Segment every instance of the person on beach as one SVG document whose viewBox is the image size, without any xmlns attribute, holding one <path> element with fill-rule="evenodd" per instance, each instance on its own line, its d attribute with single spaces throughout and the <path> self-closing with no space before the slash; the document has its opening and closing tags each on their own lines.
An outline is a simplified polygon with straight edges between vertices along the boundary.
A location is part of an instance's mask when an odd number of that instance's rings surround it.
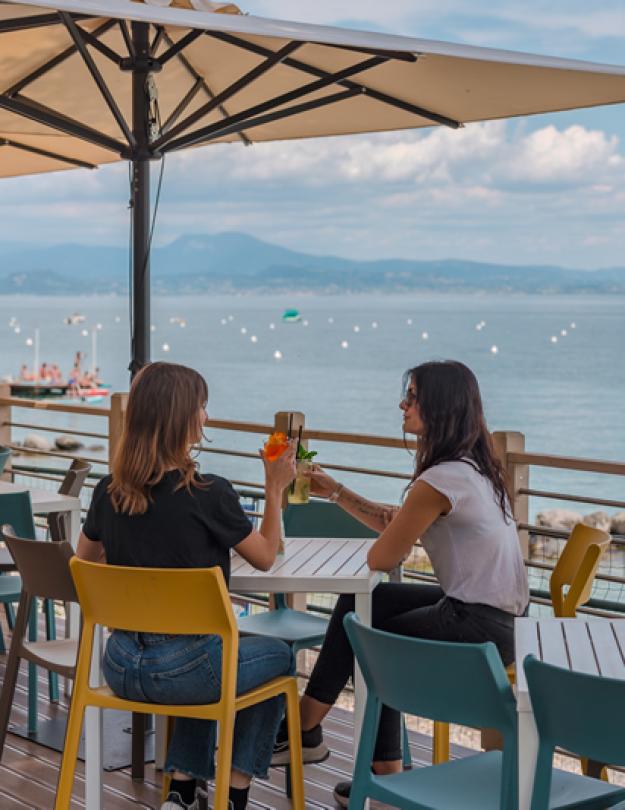
<svg viewBox="0 0 625 810">
<path fill-rule="evenodd" d="M 390 571 L 406 559 L 420 538 L 440 585 L 416 583 L 381 583 L 373 593 L 372 626 L 400 635 L 457 642 L 495 642 L 505 666 L 514 660 L 514 617 L 525 614 L 529 601 L 528 583 L 502 467 L 495 454 L 485 422 L 478 383 L 473 373 L 459 361 L 427 362 L 407 371 L 404 377 L 404 392 L 400 405 L 404 432 L 418 436 L 414 473 L 400 508 L 372 502 L 334 480 L 317 465 L 311 473 L 311 494 L 329 499 L 380 535 L 369 551 L 368 564 L 372 570 Z M 323 741 L 321 723 L 353 673 L 354 657 L 342 623 L 345 614 L 354 610 L 354 596 L 341 595 L 334 609 L 325 640 L 300 704 L 304 762 L 321 762 L 330 754 Z M 378 775 L 401 771 L 400 714 L 383 706 L 372 767 Z M 279 765 L 288 763 L 288 739 L 284 722 L 279 732 L 271 764 Z M 348 806 L 351 782 L 338 783 L 333 794 L 339 805 Z"/>
<path fill-rule="evenodd" d="M 255 530 L 241 507 L 237 493 L 228 481 L 214 474 L 200 474 L 191 455 L 192 447 L 201 440 L 208 394 L 206 383 L 197 371 L 175 364 L 159 362 L 143 367 L 136 376 L 130 390 L 123 434 L 112 467 L 112 472 L 97 484 L 77 548 L 79 558 L 111 565 L 169 568 L 199 568 L 220 566 L 228 582 L 232 547 L 255 568 L 266 570 L 273 565 L 281 538 L 281 496 L 295 476 L 295 449 L 293 441 L 281 457 L 270 464 L 265 461 L 265 510 L 260 530 Z M 103 666 L 104 677 L 115 694 L 128 699 L 161 703 L 212 703 L 220 698 L 221 639 L 215 635 L 174 636 L 114 630 L 106 645 Z M 198 810 L 203 786 L 198 784 L 214 777 L 215 725 L 213 721 L 177 718 L 164 770 L 172 774 L 169 796 L 160 810 Z M 280 696 L 237 713 L 233 751 L 230 796 L 233 810 L 245 810 L 251 778 L 266 777 L 277 730 L 285 706 Z M 278 676 L 295 673 L 292 649 L 283 641 L 247 636 L 239 640 L 237 690 L 244 693 Z"/>
</svg>

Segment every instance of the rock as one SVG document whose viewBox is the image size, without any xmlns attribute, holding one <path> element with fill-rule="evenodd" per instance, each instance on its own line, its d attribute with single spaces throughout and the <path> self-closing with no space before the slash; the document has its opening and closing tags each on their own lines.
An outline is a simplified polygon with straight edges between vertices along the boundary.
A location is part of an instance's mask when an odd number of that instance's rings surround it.
<svg viewBox="0 0 625 810">
<path fill-rule="evenodd" d="M 613 515 L 611 519 L 610 530 L 611 532 L 616 534 L 625 535 L 625 512 L 618 512 Z"/>
<path fill-rule="evenodd" d="M 55 439 L 55 444 L 58 449 L 64 451 L 74 451 L 80 449 L 84 445 L 74 437 L 66 435 L 61 435 Z"/>
<path fill-rule="evenodd" d="M 610 517 L 606 512 L 600 511 L 596 511 L 584 516 L 583 523 L 589 526 L 605 531 L 610 531 L 611 525 L 611 521 Z"/>
<path fill-rule="evenodd" d="M 52 443 L 46 438 L 37 434 L 28 434 L 25 438 L 23 444 L 24 447 L 32 450 L 47 451 L 52 450 Z"/>
<path fill-rule="evenodd" d="M 570 510 L 554 508 L 543 512 L 539 512 L 536 516 L 536 525 L 548 527 L 556 529 L 562 529 L 570 531 L 576 523 L 581 523 L 583 520 L 581 513 Z"/>
</svg>

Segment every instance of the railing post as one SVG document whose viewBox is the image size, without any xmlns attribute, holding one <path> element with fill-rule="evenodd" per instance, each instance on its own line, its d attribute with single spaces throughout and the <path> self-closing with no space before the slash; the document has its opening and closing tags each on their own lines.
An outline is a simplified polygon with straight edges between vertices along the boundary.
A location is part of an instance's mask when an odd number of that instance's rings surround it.
<svg viewBox="0 0 625 810">
<path fill-rule="evenodd" d="M 278 431 L 288 434 L 290 426 L 291 437 L 296 438 L 301 430 L 303 431 L 305 427 L 305 416 L 302 412 L 281 411 L 274 414 L 274 431 Z M 299 610 L 306 611 L 307 607 L 307 595 L 305 594 L 287 594 L 287 604 L 295 609 Z M 288 491 L 285 489 L 283 496 L 283 501 L 282 505 L 284 510 L 287 504 Z M 307 447 L 307 442 L 302 439 L 302 445 Z"/>
<path fill-rule="evenodd" d="M 114 393 L 111 397 L 111 402 L 109 420 L 108 442 L 109 448 L 109 469 L 111 469 L 113 460 L 122 432 L 124 423 L 128 397 L 128 393 Z"/>
<path fill-rule="evenodd" d="M 12 411 L 11 404 L 0 405 L 0 445 L 5 446 L 11 444 L 11 426 L 10 426 Z M 9 457 L 6 464 L 3 472 L 0 476 L 1 479 L 10 481 L 12 476 L 11 469 L 11 457 Z M 10 398 L 11 394 L 11 388 L 9 383 L 0 383 L 0 398 Z"/>
<path fill-rule="evenodd" d="M 512 431 L 499 431 L 492 434 L 495 450 L 504 467 L 512 501 L 511 506 L 514 517 L 517 522 L 527 524 L 529 515 L 528 508 L 528 496 L 519 493 L 519 489 L 527 489 L 529 485 L 529 465 L 514 463 L 509 460 L 509 453 L 521 453 L 525 451 L 525 437 L 523 433 Z M 529 535 L 527 529 L 521 529 L 518 533 L 522 552 L 525 560 L 529 558 Z"/>
</svg>

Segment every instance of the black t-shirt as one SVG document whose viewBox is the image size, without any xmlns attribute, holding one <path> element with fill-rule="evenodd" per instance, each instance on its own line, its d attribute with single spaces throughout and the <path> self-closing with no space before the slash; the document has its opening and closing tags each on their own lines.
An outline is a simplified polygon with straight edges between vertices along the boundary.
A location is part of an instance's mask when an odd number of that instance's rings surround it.
<svg viewBox="0 0 625 810">
<path fill-rule="evenodd" d="M 254 528 L 241 507 L 237 493 L 226 479 L 205 473 L 199 477 L 208 486 L 174 489 L 181 479 L 179 471 L 170 471 L 152 490 L 152 498 L 145 513 L 132 516 L 114 511 L 107 489 L 112 476 L 104 477 L 95 488 L 83 530 L 89 540 L 103 542 L 108 564 L 128 566 L 168 568 L 194 568 L 220 566 L 228 583 L 230 572 L 230 549 L 249 535 Z"/>
</svg>

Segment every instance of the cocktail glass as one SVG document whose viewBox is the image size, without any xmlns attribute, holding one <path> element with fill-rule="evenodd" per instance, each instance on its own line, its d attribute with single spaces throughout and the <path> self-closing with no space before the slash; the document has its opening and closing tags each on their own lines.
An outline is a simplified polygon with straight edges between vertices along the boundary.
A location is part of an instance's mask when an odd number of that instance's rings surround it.
<svg viewBox="0 0 625 810">
<path fill-rule="evenodd" d="M 296 477 L 294 481 L 291 485 L 288 492 L 288 502 L 292 504 L 305 504 L 309 502 L 310 492 L 310 473 L 312 469 L 312 462 L 308 460 L 300 460 L 296 462 Z"/>
</svg>

